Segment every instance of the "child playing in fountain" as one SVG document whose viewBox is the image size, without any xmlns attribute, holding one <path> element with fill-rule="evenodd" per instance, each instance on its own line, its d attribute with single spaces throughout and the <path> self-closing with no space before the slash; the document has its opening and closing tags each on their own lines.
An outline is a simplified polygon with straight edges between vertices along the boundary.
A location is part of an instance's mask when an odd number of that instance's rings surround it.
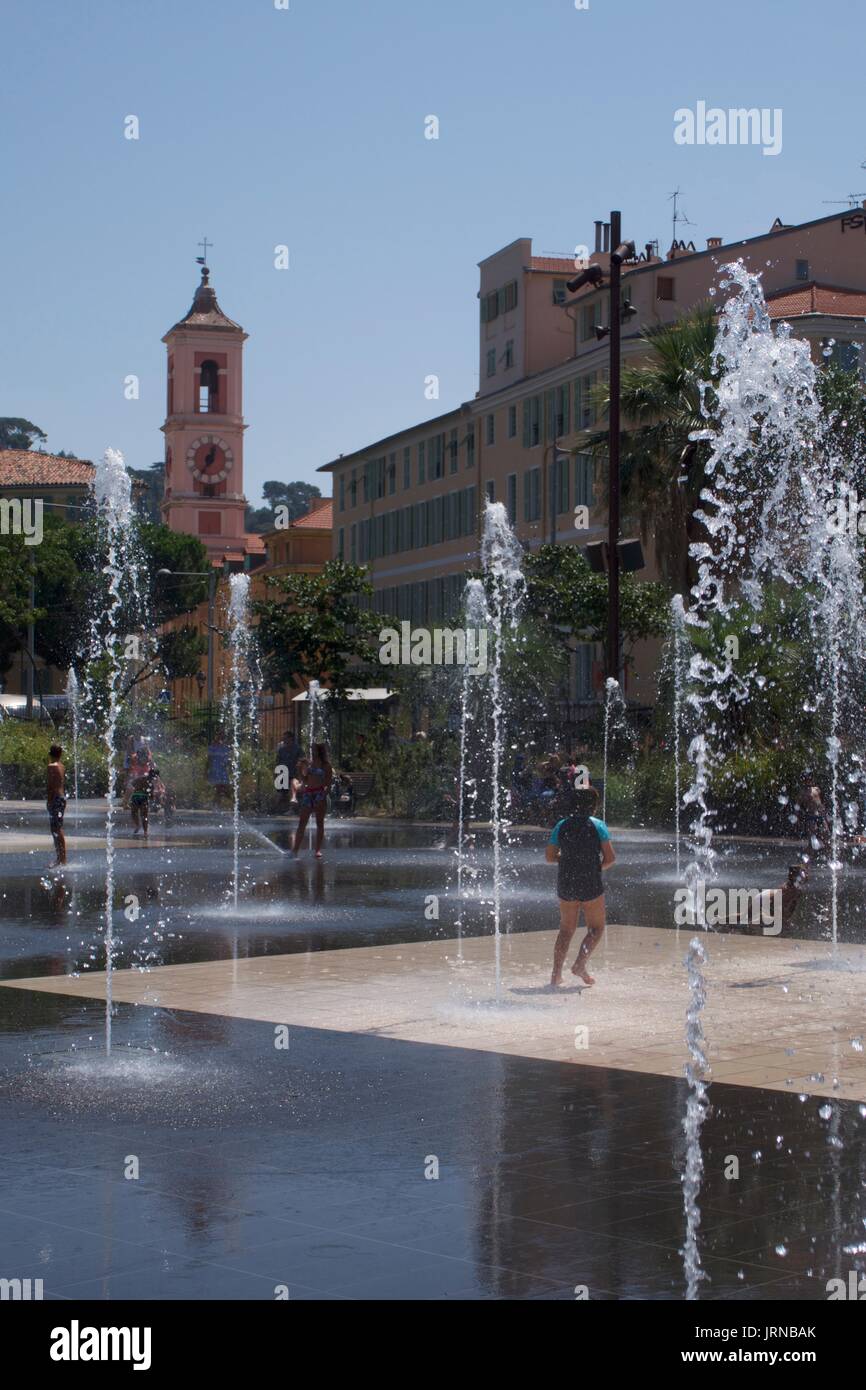
<svg viewBox="0 0 866 1390">
<path fill-rule="evenodd" d="M 306 771 L 299 799 L 300 804 L 299 821 L 293 844 L 293 855 L 298 856 L 304 832 L 311 813 L 315 815 L 316 825 L 315 858 L 321 859 L 324 834 L 324 821 L 329 791 L 333 780 L 333 770 L 329 760 L 327 746 L 323 743 L 317 743 Z"/>
<path fill-rule="evenodd" d="M 65 771 L 62 759 L 62 748 L 57 744 L 50 746 L 47 773 L 46 804 L 49 817 L 49 824 L 56 852 L 55 867 L 66 865 L 67 853 L 63 824 L 66 806 L 65 787 Z"/>
<path fill-rule="evenodd" d="M 151 792 L 151 781 L 147 765 L 141 766 L 137 762 L 134 766 L 135 775 L 133 779 L 129 802 L 133 825 L 133 833 L 136 837 L 142 828 L 145 843 L 148 839 L 149 817 L 149 807 Z"/>
<path fill-rule="evenodd" d="M 546 851 L 546 861 L 559 865 L 557 891 L 560 911 L 560 929 L 555 943 L 551 985 L 556 988 L 562 984 L 562 969 L 582 911 L 587 930 L 571 972 L 589 986 L 596 982 L 586 969 L 588 959 L 600 941 L 605 927 L 605 902 L 602 872 L 616 862 L 607 826 L 591 813 L 597 808 L 598 790 L 592 786 L 571 792 L 569 813 L 554 825 Z"/>
</svg>

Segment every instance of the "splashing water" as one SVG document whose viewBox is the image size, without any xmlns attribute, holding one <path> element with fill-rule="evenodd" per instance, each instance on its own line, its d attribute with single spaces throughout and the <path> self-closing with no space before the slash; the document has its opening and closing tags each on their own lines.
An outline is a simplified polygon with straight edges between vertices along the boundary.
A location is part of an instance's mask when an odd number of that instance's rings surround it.
<svg viewBox="0 0 866 1390">
<path fill-rule="evenodd" d="M 740 262 L 724 267 L 723 288 L 733 290 L 720 315 L 712 363 L 718 384 L 702 387 L 702 409 L 714 426 L 691 436 L 710 445 L 701 507 L 694 513 L 709 537 L 690 547 L 699 572 L 686 622 L 696 630 L 696 651 L 689 664 L 689 700 L 702 730 L 688 745 L 694 780 L 683 801 L 695 807 L 690 832 L 692 859 L 685 876 L 697 908 L 696 923 L 706 929 L 700 883 L 714 877 L 712 785 L 730 738 L 725 716 L 766 684 L 766 677 L 739 657 L 739 638 L 728 634 L 747 604 L 757 616 L 772 584 L 786 614 L 797 595 L 805 595 L 807 634 L 814 656 L 807 706 L 824 711 L 830 786 L 831 838 L 831 935 L 837 940 L 840 730 L 854 669 L 862 669 L 862 609 L 856 548 L 849 528 L 834 529 L 828 521 L 847 489 L 851 462 L 833 447 L 831 429 L 821 411 L 808 342 L 794 339 L 786 323 L 774 334 L 759 279 Z M 692 943 L 688 962 L 690 997 L 687 1032 L 690 1055 L 685 1196 L 687 1237 L 684 1252 L 687 1299 L 696 1298 L 700 1263 L 697 1241 L 701 1177 L 700 1130 L 704 1112 L 706 1058 L 699 1026 L 705 993 L 703 969 L 707 956 Z M 748 630 L 750 635 L 772 641 L 754 616 Z"/>
<path fill-rule="evenodd" d="M 464 887 L 464 874 L 467 866 L 466 858 L 465 811 L 468 802 L 472 820 L 477 800 L 477 782 L 475 776 L 469 776 L 467 768 L 467 745 L 470 731 L 474 724 L 474 696 L 478 680 L 468 662 L 464 664 L 461 687 L 458 789 L 457 888 L 458 912 L 458 960 L 462 960 L 462 943 Z M 464 602 L 465 625 L 469 629 L 479 630 L 488 628 L 490 620 L 483 583 L 473 578 L 467 581 Z"/>
<path fill-rule="evenodd" d="M 136 568 L 130 565 L 130 555 L 134 553 L 134 519 L 131 496 L 131 482 L 121 452 L 108 448 L 96 469 L 94 487 L 100 525 L 106 545 L 106 561 L 102 571 L 107 581 L 108 593 L 104 615 L 106 627 L 102 649 L 108 660 L 108 699 L 102 734 L 106 752 L 107 783 L 105 832 L 106 844 L 106 860 L 104 910 L 104 935 L 106 982 L 105 1042 L 107 1055 L 111 1053 L 112 985 L 115 945 L 113 926 L 113 908 L 115 853 L 114 839 L 116 766 L 115 749 L 125 659 L 119 644 L 121 634 L 119 625 L 126 584 Z"/>
<path fill-rule="evenodd" d="M 676 871 L 677 879 L 681 879 L 681 746 L 683 730 L 683 702 L 688 644 L 686 629 L 686 616 L 682 596 L 676 593 L 671 601 L 672 636 L 671 657 L 674 692 L 673 696 L 674 794 Z"/>
<path fill-rule="evenodd" d="M 312 760 L 315 743 L 320 740 L 319 723 L 320 689 L 320 681 L 311 678 L 308 689 L 308 755 Z"/>
<path fill-rule="evenodd" d="M 489 684 L 492 720 L 491 815 L 493 830 L 493 913 L 495 944 L 495 971 L 497 1000 L 501 994 L 501 911 L 503 883 L 501 846 L 503 832 L 510 823 L 503 815 L 501 773 L 504 753 L 505 711 L 502 672 L 503 634 L 515 628 L 524 588 L 524 580 L 521 567 L 522 550 L 511 527 L 503 503 L 485 502 L 481 550 L 482 565 L 490 590 L 489 615 L 493 633 L 493 654 L 489 669 Z"/>
<path fill-rule="evenodd" d="M 603 730 L 603 767 L 602 820 L 606 820 L 606 805 L 609 755 L 611 739 L 614 729 L 625 727 L 625 702 L 618 681 L 608 676 L 605 687 L 604 723 Z"/>
<path fill-rule="evenodd" d="M 255 703 L 255 687 L 253 679 L 252 638 L 249 616 L 249 602 L 250 580 L 247 574 L 240 573 L 229 576 L 228 640 L 231 657 L 230 684 L 228 695 L 228 706 L 231 725 L 231 773 L 233 793 L 233 863 L 232 892 L 234 907 L 238 906 L 239 884 L 240 796 L 241 762 L 241 732 L 244 721 L 244 690 L 246 689 L 250 713 Z"/>
<path fill-rule="evenodd" d="M 701 1266 L 697 1237 L 701 1216 L 698 1200 L 700 1194 L 703 1171 L 703 1160 L 700 1142 L 700 1131 L 707 1111 L 706 1080 L 708 1065 L 701 1015 L 705 1004 L 706 992 L 702 969 L 707 959 L 700 938 L 694 937 L 690 943 L 686 960 L 690 993 L 687 1015 L 686 1039 L 690 1058 L 685 1069 L 689 1090 L 683 1127 L 686 1137 L 686 1160 L 682 1181 L 686 1222 L 686 1237 L 682 1251 L 687 1288 L 686 1300 L 697 1300 L 700 1281 L 707 1277 Z"/>
</svg>

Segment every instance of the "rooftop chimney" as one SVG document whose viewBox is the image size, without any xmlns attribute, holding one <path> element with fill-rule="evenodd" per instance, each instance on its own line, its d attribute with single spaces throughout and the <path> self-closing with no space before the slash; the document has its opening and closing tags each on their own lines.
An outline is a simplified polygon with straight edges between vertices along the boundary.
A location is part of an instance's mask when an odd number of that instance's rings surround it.
<svg viewBox="0 0 866 1390">
<path fill-rule="evenodd" d="M 610 223 L 606 222 L 603 225 L 603 252 L 609 252 L 610 248 Z"/>
<path fill-rule="evenodd" d="M 602 248 L 602 223 L 600 220 L 596 220 L 594 224 L 595 230 L 595 245 L 594 247 L 595 253 L 600 253 Z"/>
<path fill-rule="evenodd" d="M 717 236 L 707 237 L 707 249 L 715 249 L 723 245 L 722 238 Z"/>
</svg>

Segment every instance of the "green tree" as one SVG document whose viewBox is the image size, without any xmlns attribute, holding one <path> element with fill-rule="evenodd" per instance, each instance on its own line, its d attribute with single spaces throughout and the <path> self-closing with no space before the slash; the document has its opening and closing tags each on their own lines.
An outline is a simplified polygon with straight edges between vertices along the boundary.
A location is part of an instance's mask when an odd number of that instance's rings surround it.
<svg viewBox="0 0 866 1390">
<path fill-rule="evenodd" d="M 326 679 L 338 697 L 361 680 L 366 669 L 376 662 L 374 639 L 381 626 L 380 616 L 360 608 L 359 601 L 373 594 L 366 570 L 337 559 L 329 561 L 318 575 L 293 574 L 267 577 L 268 590 L 276 596 L 254 602 L 253 611 L 258 618 L 257 637 L 262 659 L 262 671 L 267 688 L 275 690 L 312 679 Z"/>
<path fill-rule="evenodd" d="M 262 491 L 266 503 L 265 507 L 255 509 L 248 506 L 246 513 L 246 524 L 249 529 L 261 532 L 273 529 L 276 523 L 276 508 L 281 507 L 287 508 L 289 522 L 293 521 L 306 514 L 312 499 L 321 497 L 321 489 L 316 485 L 301 480 L 287 483 L 270 479 L 263 484 Z"/>
<path fill-rule="evenodd" d="M 535 626 L 543 624 L 546 642 L 568 649 L 573 635 L 588 641 L 603 641 L 607 628 L 608 576 L 593 572 L 578 547 L 546 544 L 523 557 L 526 582 L 525 615 Z M 630 662 L 636 642 L 665 635 L 669 627 L 670 591 L 664 583 L 638 581 L 633 574 L 622 574 L 620 590 L 621 627 L 625 661 Z"/>
<path fill-rule="evenodd" d="M 147 581 L 147 603 L 157 624 L 191 611 L 208 597 L 208 577 L 211 567 L 207 550 L 197 537 L 173 531 L 162 523 L 139 522 L 137 534 L 141 550 L 142 565 Z M 170 570 L 170 575 L 160 575 L 160 570 Z"/>
<path fill-rule="evenodd" d="M 0 417 L 0 449 L 19 450 L 31 450 L 36 444 L 44 445 L 48 436 L 37 426 L 28 420 L 18 417 Z"/>
<path fill-rule="evenodd" d="M 200 659 L 207 651 L 208 644 L 206 638 L 200 635 L 195 628 L 185 624 L 181 628 L 163 633 L 153 642 L 141 667 L 132 673 L 126 683 L 122 693 L 124 698 L 136 686 L 160 672 L 170 681 L 194 677 L 200 669 Z"/>
<path fill-rule="evenodd" d="M 39 546 L 27 547 L 22 536 L 0 536 L 0 670 L 7 670 L 24 643 L 31 612 L 29 600 L 31 565 L 35 576 L 35 646 L 38 655 L 55 668 L 64 669 L 82 660 L 103 612 L 104 577 L 101 573 L 105 560 L 95 520 L 71 524 L 49 512 L 43 517 L 43 540 Z M 205 548 L 197 538 L 176 533 L 163 525 L 141 524 L 138 531 L 138 570 L 143 587 L 135 602 L 129 593 L 118 623 L 119 630 L 135 632 L 191 611 L 207 596 L 209 560 Z M 204 572 L 201 578 L 159 576 L 159 570 Z"/>
</svg>

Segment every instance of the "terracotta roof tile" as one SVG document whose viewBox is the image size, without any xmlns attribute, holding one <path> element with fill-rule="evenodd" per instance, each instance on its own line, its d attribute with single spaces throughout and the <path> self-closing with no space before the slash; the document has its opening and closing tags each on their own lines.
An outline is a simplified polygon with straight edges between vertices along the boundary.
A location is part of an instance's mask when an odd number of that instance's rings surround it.
<svg viewBox="0 0 866 1390">
<path fill-rule="evenodd" d="M 333 502 L 331 498 L 323 498 L 321 499 L 313 499 L 313 510 L 291 523 L 291 529 L 333 529 Z"/>
<path fill-rule="evenodd" d="M 30 450 L 0 450 L 0 487 L 70 485 L 89 486 L 93 481 L 95 469 L 93 464 L 85 460 L 70 459 Z"/>
<path fill-rule="evenodd" d="M 790 318 L 810 314 L 845 317 L 866 317 L 866 292 L 810 282 L 791 289 L 772 293 L 767 296 L 768 310 L 772 319 Z"/>
</svg>

